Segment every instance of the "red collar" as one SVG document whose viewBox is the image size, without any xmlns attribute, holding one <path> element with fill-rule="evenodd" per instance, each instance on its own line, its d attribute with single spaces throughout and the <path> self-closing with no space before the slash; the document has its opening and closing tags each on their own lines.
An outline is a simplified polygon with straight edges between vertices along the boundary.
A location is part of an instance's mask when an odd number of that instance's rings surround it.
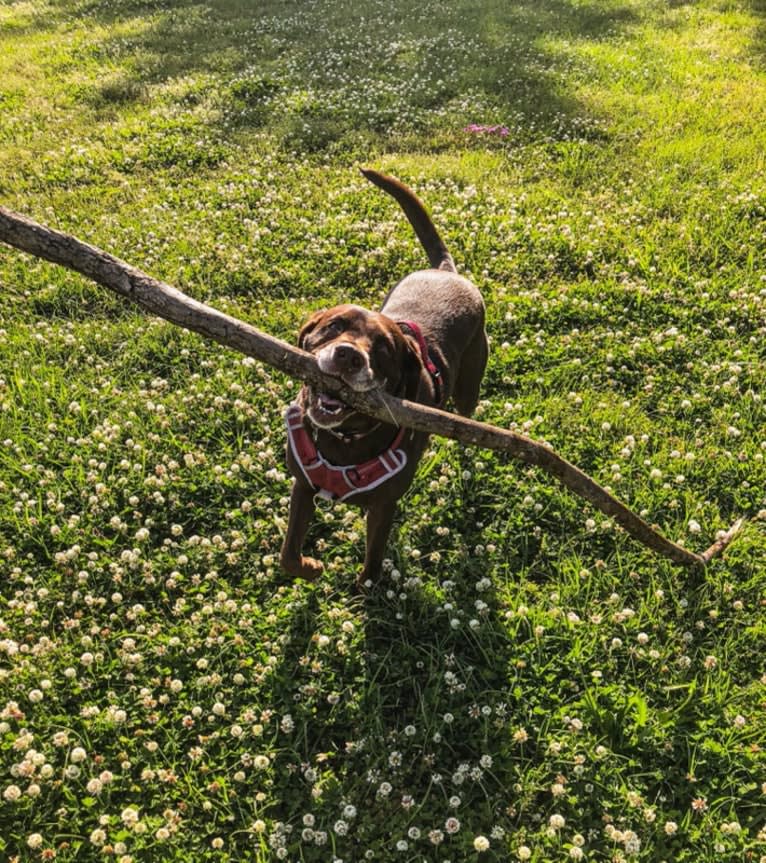
<svg viewBox="0 0 766 863">
<path fill-rule="evenodd" d="M 396 321 L 400 328 L 410 332 L 417 342 L 420 350 L 424 365 L 432 380 L 434 388 L 435 401 L 437 406 L 442 405 L 443 391 L 442 374 L 434 362 L 421 329 L 419 325 L 413 321 Z"/>
<path fill-rule="evenodd" d="M 307 481 L 316 489 L 319 496 L 332 500 L 345 500 L 353 495 L 371 490 L 401 471 L 407 463 L 406 453 L 400 447 L 406 432 L 400 428 L 393 442 L 382 454 L 359 465 L 336 466 L 329 463 L 318 450 L 303 422 L 304 414 L 300 405 L 293 403 L 288 408 L 285 414 L 289 446 Z"/>
</svg>

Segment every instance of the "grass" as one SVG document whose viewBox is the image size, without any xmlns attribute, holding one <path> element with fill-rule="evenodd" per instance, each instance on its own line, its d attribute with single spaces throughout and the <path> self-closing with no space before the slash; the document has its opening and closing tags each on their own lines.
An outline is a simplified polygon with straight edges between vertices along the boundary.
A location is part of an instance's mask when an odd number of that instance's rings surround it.
<svg viewBox="0 0 766 863">
<path fill-rule="evenodd" d="M 142 314 L 78 277 L 3 247 L 0 262 L 0 852 L 8 860 L 239 861 L 710 861 L 766 860 L 766 779 L 763 663 L 766 537 L 757 522 L 704 575 L 683 571 L 649 553 L 543 475 L 494 454 L 435 439 L 404 504 L 381 583 L 363 600 L 350 591 L 362 554 L 363 525 L 356 509 L 323 506 L 309 539 L 329 569 L 318 585 L 286 582 L 276 563 L 288 509 L 281 413 L 297 385 L 269 369 Z M 397 208 L 359 176 L 360 164 L 379 166 L 412 184 L 429 205 L 457 261 L 486 296 L 492 349 L 479 416 L 548 441 L 673 537 L 701 550 L 738 516 L 766 508 L 766 174 L 765 6 L 760 0 L 443 2 L 41 0 L 0 4 L 0 198 L 3 203 L 100 246 L 193 295 L 288 339 L 311 310 L 350 298 L 374 307 L 400 276 L 425 261 Z M 507 134 L 464 131 L 471 124 L 506 127 Z"/>
</svg>

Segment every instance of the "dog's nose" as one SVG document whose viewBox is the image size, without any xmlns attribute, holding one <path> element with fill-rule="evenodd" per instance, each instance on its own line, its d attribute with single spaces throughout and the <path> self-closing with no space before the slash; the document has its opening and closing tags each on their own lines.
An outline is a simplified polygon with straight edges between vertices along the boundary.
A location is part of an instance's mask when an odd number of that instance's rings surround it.
<svg viewBox="0 0 766 863">
<path fill-rule="evenodd" d="M 335 347 L 334 352 L 334 358 L 335 362 L 347 369 L 353 371 L 359 371 L 364 365 L 364 357 L 358 349 L 348 344 L 343 344 Z"/>
</svg>

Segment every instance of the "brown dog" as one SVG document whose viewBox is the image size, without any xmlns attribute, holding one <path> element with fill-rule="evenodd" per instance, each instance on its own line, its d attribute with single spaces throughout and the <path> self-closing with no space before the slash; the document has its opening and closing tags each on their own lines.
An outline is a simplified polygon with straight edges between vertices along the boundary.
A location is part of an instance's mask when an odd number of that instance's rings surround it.
<svg viewBox="0 0 766 863">
<path fill-rule="evenodd" d="M 364 391 L 380 387 L 394 396 L 442 408 L 450 398 L 461 415 L 470 415 L 476 405 L 488 354 L 483 297 L 472 283 L 457 274 L 454 262 L 420 201 L 411 190 L 392 177 L 364 169 L 365 177 L 397 199 L 426 251 L 433 269 L 411 273 L 392 289 L 379 313 L 353 305 L 342 305 L 313 314 L 300 331 L 298 346 L 316 355 L 320 370 L 337 377 L 354 390 Z M 366 417 L 332 396 L 305 386 L 286 414 L 288 431 L 287 462 L 294 479 L 287 532 L 281 554 L 281 566 L 292 576 L 313 579 L 324 569 L 320 562 L 301 553 L 317 494 L 332 499 L 350 500 L 367 511 L 367 538 L 365 564 L 358 580 L 361 584 L 379 572 L 398 500 L 410 485 L 429 436 Z"/>
</svg>

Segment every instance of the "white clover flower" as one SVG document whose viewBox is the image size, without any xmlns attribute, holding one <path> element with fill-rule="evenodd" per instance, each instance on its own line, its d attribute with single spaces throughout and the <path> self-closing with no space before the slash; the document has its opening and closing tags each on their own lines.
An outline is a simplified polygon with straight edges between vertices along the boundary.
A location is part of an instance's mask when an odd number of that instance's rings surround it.
<svg viewBox="0 0 766 863">
<path fill-rule="evenodd" d="M 557 813 L 555 813 L 549 817 L 549 823 L 550 827 L 554 830 L 559 830 L 564 827 L 566 822 L 564 817 Z"/>
<path fill-rule="evenodd" d="M 10 802 L 14 802 L 20 799 L 22 795 L 21 789 L 16 785 L 13 784 L 6 787 L 3 792 L 3 797 L 6 801 Z"/>
<path fill-rule="evenodd" d="M 31 833 L 27 838 L 27 846 L 34 850 L 41 847 L 44 841 L 42 835 L 38 833 Z"/>
<path fill-rule="evenodd" d="M 132 827 L 139 821 L 139 814 L 137 809 L 133 807 L 126 807 L 121 813 L 121 821 L 128 827 Z"/>
<path fill-rule="evenodd" d="M 83 762 L 87 758 L 87 754 L 85 750 L 81 747 L 74 747 L 71 751 L 69 757 L 71 762 L 75 764 Z"/>
<path fill-rule="evenodd" d="M 520 845 L 516 853 L 519 860 L 524 861 L 530 860 L 532 855 L 532 851 L 529 847 L 525 845 Z"/>
<path fill-rule="evenodd" d="M 478 835 L 480 836 L 475 837 L 473 844 L 475 850 L 480 853 L 488 850 L 490 846 L 490 842 L 488 838 L 482 835 Z"/>
<path fill-rule="evenodd" d="M 98 847 L 102 846 L 106 841 L 107 835 L 105 831 L 101 828 L 95 828 L 91 833 L 89 839 L 92 844 Z"/>
</svg>

